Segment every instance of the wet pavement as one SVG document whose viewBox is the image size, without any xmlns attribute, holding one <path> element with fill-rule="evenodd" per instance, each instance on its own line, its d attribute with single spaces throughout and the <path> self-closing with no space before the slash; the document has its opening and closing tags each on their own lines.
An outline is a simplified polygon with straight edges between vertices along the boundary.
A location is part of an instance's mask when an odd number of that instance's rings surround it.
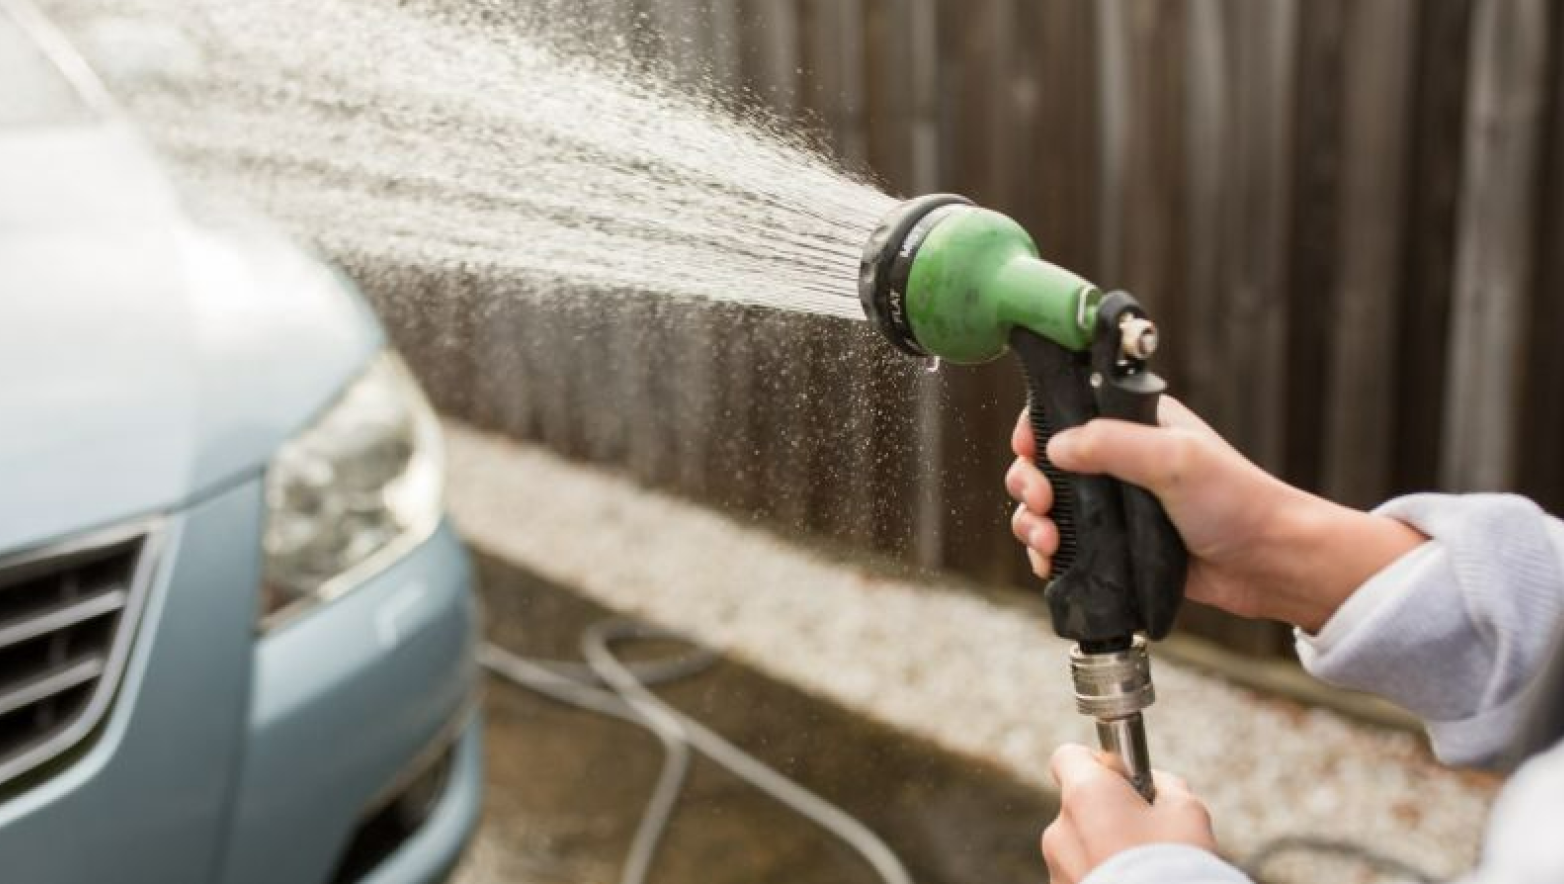
<svg viewBox="0 0 1564 884">
<path fill-rule="evenodd" d="M 729 661 L 721 660 L 705 672 L 658 689 L 659 695 L 773 767 L 862 820 L 900 856 L 915 880 L 927 884 L 1039 882 L 1047 879 L 1036 849 L 1037 835 L 1055 811 L 1049 797 L 1014 783 L 990 766 L 932 747 Z M 614 882 L 663 758 L 653 737 L 627 724 L 558 704 L 490 676 L 486 701 L 488 784 L 483 825 L 456 884 L 578 884 Z M 714 765 L 698 757 L 650 877 L 655 884 L 871 883 L 878 879 L 847 846 Z M 478 553 L 491 641 L 525 656 L 576 660 L 581 630 L 613 613 L 524 569 Z"/>
</svg>

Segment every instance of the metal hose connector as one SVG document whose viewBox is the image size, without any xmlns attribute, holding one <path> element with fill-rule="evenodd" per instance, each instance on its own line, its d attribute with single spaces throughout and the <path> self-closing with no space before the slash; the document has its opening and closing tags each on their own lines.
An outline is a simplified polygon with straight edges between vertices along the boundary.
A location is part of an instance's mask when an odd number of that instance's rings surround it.
<svg viewBox="0 0 1564 884">
<path fill-rule="evenodd" d="M 1155 702 L 1146 641 L 1143 636 L 1136 636 L 1129 648 L 1109 652 L 1087 653 L 1077 646 L 1071 650 L 1071 670 L 1078 711 L 1095 719 L 1100 746 L 1113 760 L 1138 793 L 1151 803 L 1156 796 L 1141 710 Z"/>
</svg>

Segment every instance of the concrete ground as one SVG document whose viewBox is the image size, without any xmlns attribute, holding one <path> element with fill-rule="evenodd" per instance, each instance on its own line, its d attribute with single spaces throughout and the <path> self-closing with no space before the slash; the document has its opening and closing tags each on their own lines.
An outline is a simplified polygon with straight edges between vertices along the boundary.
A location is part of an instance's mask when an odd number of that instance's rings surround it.
<svg viewBox="0 0 1564 884">
<path fill-rule="evenodd" d="M 659 690 L 665 698 L 788 776 L 842 807 L 880 833 L 921 884 L 1040 881 L 1045 877 L 1035 851 L 1036 836 L 1055 811 L 1049 795 L 1015 783 L 988 764 L 949 753 L 725 659 L 696 676 Z M 484 825 L 457 879 L 457 884 L 582 884 L 614 881 L 662 761 L 661 749 L 650 735 L 621 722 L 557 704 L 491 677 L 486 695 L 489 779 Z M 814 881 L 872 884 L 877 880 L 863 860 L 814 826 L 707 761 L 696 764 L 652 875 L 657 884 L 791 884 Z M 492 641 L 521 654 L 578 661 L 577 637 L 588 624 L 613 614 L 570 590 L 479 551 L 479 562 Z"/>
<path fill-rule="evenodd" d="M 1035 836 L 1048 817 L 1047 756 L 1061 740 L 1090 741 L 1091 729 L 1072 709 L 1064 644 L 1050 634 L 1039 606 L 1012 594 L 990 596 L 931 574 L 915 580 L 839 559 L 533 447 L 450 426 L 451 507 L 461 529 L 488 556 L 534 574 L 533 582 L 499 578 L 489 590 L 497 636 L 518 646 L 564 653 L 592 605 L 629 613 L 695 637 L 731 660 L 700 680 L 668 688 L 668 697 L 848 806 L 907 854 L 921 881 L 1036 881 L 1044 877 L 1035 853 Z M 1471 867 L 1496 780 L 1441 768 L 1417 737 L 1243 689 L 1159 657 L 1153 667 L 1160 698 L 1148 715 L 1153 760 L 1185 776 L 1212 808 L 1219 839 L 1230 856 L 1243 859 L 1287 836 L 1333 839 L 1396 857 L 1443 879 Z M 606 734 L 619 726 L 593 722 L 498 686 L 491 695 L 491 816 L 463 884 L 481 881 L 611 881 L 655 762 L 645 736 L 611 749 Z M 709 772 L 699 776 L 657 880 L 740 880 L 851 880 L 853 858 L 827 843 L 811 847 L 806 825 L 777 817 L 767 804 Z M 1264 867 L 1267 881 L 1382 881 L 1372 869 L 1332 854 L 1286 853 Z M 537 609 L 537 578 L 554 585 L 553 601 Z M 548 786 L 535 779 L 539 769 L 575 771 Z M 1009 858 L 992 867 L 973 864 L 991 853 Z M 687 847 L 705 832 L 712 848 Z M 577 612 L 555 624 L 560 608 Z"/>
</svg>

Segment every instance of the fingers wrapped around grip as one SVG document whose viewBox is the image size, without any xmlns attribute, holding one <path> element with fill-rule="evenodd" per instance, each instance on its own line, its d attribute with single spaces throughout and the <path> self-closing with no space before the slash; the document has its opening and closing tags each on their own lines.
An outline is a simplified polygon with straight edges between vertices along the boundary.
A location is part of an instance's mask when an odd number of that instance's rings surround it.
<svg viewBox="0 0 1564 884">
<path fill-rule="evenodd" d="M 1093 869 L 1121 851 L 1148 844 L 1175 843 L 1215 851 L 1209 812 L 1181 778 L 1159 771 L 1154 774 L 1159 792 L 1155 803 L 1148 805 L 1118 771 L 1104 762 L 1098 754 L 1081 745 L 1069 744 L 1060 747 L 1051 758 L 1051 772 L 1060 789 L 1060 814 L 1043 833 L 1041 845 L 1053 884 L 1071 884 L 1085 878 Z"/>
<path fill-rule="evenodd" d="M 1026 414 L 1023 410 L 1013 442 L 1019 455 L 1007 472 L 1005 479 L 1006 490 L 1018 504 L 1011 516 L 1012 534 L 1026 548 L 1031 570 L 1039 577 L 1047 579 L 1052 572 L 1052 558 L 1060 545 L 1059 527 L 1048 515 L 1055 502 L 1051 482 L 1036 465 L 1032 457 L 1019 453 L 1033 439 Z"/>
<path fill-rule="evenodd" d="M 1005 482 L 1007 491 L 1013 499 L 1024 504 L 1036 514 L 1045 515 L 1052 509 L 1054 502 L 1054 492 L 1050 481 L 1030 458 L 1017 458 L 1006 473 Z"/>
</svg>

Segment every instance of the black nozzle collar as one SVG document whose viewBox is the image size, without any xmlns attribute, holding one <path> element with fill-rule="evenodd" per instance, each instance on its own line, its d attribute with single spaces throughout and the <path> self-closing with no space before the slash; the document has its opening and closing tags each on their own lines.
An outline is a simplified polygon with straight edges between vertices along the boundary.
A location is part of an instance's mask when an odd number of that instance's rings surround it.
<svg viewBox="0 0 1564 884">
<path fill-rule="evenodd" d="M 971 200 L 955 194 L 930 194 L 903 202 L 884 217 L 869 238 L 860 265 L 859 293 L 865 315 L 894 346 L 911 355 L 925 358 L 929 355 L 917 342 L 912 332 L 905 304 L 907 275 L 914 246 L 906 248 L 908 236 L 920 222 L 936 209 L 951 205 L 973 205 Z"/>
</svg>

